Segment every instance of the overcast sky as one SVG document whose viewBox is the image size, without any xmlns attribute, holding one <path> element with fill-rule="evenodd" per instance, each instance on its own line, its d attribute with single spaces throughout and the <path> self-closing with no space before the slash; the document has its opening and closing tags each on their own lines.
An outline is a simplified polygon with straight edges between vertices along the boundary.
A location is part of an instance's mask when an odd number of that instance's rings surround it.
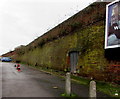
<svg viewBox="0 0 120 99">
<path fill-rule="evenodd" d="M 33 41 L 36 38 L 40 36 L 49 30 L 56 26 L 60 23 L 72 16 L 87 6 L 91 3 L 95 1 L 96 0 L 0 0 L 0 55 L 10 51 L 14 50 L 14 48 L 19 46 L 22 45 L 26 45 Z"/>
</svg>

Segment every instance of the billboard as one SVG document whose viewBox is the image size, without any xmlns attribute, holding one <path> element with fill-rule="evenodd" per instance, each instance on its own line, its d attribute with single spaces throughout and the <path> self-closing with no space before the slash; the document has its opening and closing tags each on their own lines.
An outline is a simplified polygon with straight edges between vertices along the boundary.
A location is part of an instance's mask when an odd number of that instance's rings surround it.
<svg viewBox="0 0 120 99">
<path fill-rule="evenodd" d="M 105 49 L 109 48 L 113 48 L 120 47 L 120 1 L 118 0 L 116 1 L 115 1 L 107 5 L 106 6 L 106 24 L 105 39 Z"/>
</svg>

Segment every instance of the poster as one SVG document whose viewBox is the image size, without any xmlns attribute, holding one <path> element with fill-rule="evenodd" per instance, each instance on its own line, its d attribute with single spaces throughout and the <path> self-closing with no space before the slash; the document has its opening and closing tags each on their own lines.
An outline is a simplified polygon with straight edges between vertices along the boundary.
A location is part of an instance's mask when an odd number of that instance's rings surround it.
<svg viewBox="0 0 120 99">
<path fill-rule="evenodd" d="M 115 1 L 111 3 L 106 6 L 106 26 L 105 41 L 105 49 L 109 48 L 113 48 L 120 47 L 120 1 L 118 0 L 116 1 Z"/>
</svg>

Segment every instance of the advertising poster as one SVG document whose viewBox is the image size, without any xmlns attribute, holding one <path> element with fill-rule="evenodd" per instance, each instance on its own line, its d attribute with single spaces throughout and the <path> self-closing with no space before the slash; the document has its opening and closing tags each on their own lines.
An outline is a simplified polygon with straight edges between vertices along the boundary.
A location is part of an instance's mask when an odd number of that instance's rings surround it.
<svg viewBox="0 0 120 99">
<path fill-rule="evenodd" d="M 106 6 L 106 26 L 105 41 L 105 49 L 109 48 L 113 48 L 120 47 L 120 1 L 118 0 L 116 1 L 115 1 L 111 3 Z"/>
</svg>

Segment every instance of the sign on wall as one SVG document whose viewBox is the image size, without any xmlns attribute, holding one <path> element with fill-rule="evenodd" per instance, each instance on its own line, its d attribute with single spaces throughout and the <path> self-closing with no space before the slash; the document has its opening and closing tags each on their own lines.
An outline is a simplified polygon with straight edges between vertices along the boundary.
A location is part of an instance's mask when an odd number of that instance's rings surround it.
<svg viewBox="0 0 120 99">
<path fill-rule="evenodd" d="M 111 3 L 106 6 L 106 24 L 105 39 L 105 49 L 109 48 L 113 48 L 120 47 L 120 0 L 116 0 L 118 1 L 115 1 Z"/>
</svg>

